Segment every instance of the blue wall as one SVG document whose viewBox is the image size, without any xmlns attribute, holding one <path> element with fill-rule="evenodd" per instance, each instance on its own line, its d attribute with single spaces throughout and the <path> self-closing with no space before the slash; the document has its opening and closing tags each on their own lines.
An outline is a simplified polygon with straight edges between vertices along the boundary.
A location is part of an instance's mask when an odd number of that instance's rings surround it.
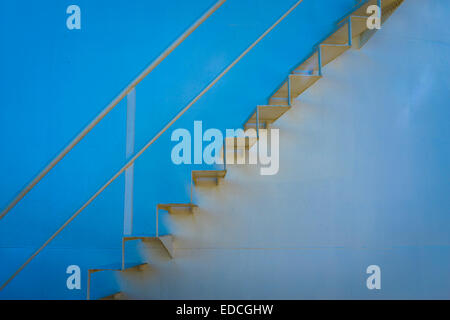
<svg viewBox="0 0 450 320">
<path fill-rule="evenodd" d="M 1 150 L 0 205 L 5 206 L 24 185 L 38 172 L 123 88 L 154 58 L 215 2 L 213 1 L 131 1 L 75 1 L 82 9 L 82 29 L 70 31 L 66 28 L 66 8 L 73 2 L 53 0 L 27 3 L 7 1 L 0 2 L 0 86 L 2 101 L 0 111 L 0 146 Z M 136 149 L 140 148 L 173 116 L 295 2 L 291 0 L 265 1 L 243 1 L 229 0 L 153 72 L 137 89 Z M 16 207 L 0 223 L 0 281 L 4 281 L 78 208 L 125 162 L 125 105 L 123 101 Z M 314 44 L 332 29 L 335 21 L 352 7 L 354 0 L 305 1 L 206 95 L 173 128 L 191 128 L 194 120 L 203 120 L 204 127 L 228 128 L 239 127 L 256 104 L 266 103 L 266 98 L 285 77 L 290 68 L 304 58 Z M 123 218 L 123 196 L 124 180 L 120 177 L 90 206 L 0 294 L 0 298 L 65 299 L 84 299 L 87 268 L 119 261 Z M 135 165 L 135 234 L 153 234 L 155 205 L 160 202 L 179 202 L 188 200 L 190 166 L 175 167 L 170 160 L 170 129 Z M 83 270 L 83 291 L 69 291 L 66 287 L 66 266 L 77 263 Z"/>
</svg>

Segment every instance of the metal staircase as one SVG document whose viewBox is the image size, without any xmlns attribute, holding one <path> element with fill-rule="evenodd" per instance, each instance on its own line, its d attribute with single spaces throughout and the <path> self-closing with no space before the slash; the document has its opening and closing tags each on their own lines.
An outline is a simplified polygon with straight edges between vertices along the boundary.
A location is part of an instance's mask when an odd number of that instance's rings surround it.
<svg viewBox="0 0 450 320">
<path fill-rule="evenodd" d="M 234 137 L 226 137 L 223 152 L 225 159 L 228 152 L 235 153 L 241 148 L 247 150 L 258 144 L 259 129 L 267 128 L 288 111 L 292 106 L 292 102 L 322 77 L 322 68 L 326 65 L 351 48 L 359 49 L 377 30 L 369 30 L 366 23 L 368 5 L 380 5 L 382 14 L 381 19 L 383 23 L 404 0 L 369 0 L 361 3 L 336 23 L 336 29 L 315 45 L 306 59 L 292 69 L 288 74 L 286 80 L 269 96 L 267 105 L 257 105 L 243 124 L 243 130 L 256 129 L 256 136 L 240 138 Z M 88 270 L 87 299 L 91 299 L 91 282 L 93 274 L 106 271 L 121 272 L 138 271 L 153 267 L 151 262 L 126 262 L 126 243 L 132 241 L 139 241 L 151 243 L 167 253 L 170 258 L 176 259 L 176 251 L 173 246 L 174 235 L 159 235 L 159 211 L 165 211 L 171 214 L 193 214 L 198 206 L 192 202 L 192 192 L 195 187 L 211 181 L 218 185 L 221 179 L 225 179 L 227 173 L 226 163 L 224 159 L 224 168 L 219 170 L 195 170 L 191 172 L 191 203 L 179 203 L 157 204 L 156 209 L 156 235 L 132 235 L 122 237 L 122 262 L 106 266 L 94 267 Z M 212 82 L 159 133 L 102 187 L 37 251 L 18 270 L 3 286 L 3 287 L 13 278 L 88 205 L 122 173 L 169 127 L 185 112 L 246 54 L 296 7 L 302 2 L 300 0 Z M 124 296 L 119 292 L 108 295 L 103 299 L 118 299 Z"/>
<path fill-rule="evenodd" d="M 338 23 L 336 29 L 322 41 L 316 45 L 311 54 L 288 74 L 287 79 L 280 86 L 268 99 L 268 105 L 258 105 L 243 125 L 244 130 L 252 128 L 266 128 L 286 113 L 292 106 L 292 102 L 322 77 L 322 68 L 352 47 L 359 50 L 366 41 L 363 40 L 374 34 L 373 30 L 369 30 L 366 23 L 367 17 L 365 13 L 368 6 L 380 4 L 380 0 L 372 0 L 364 3 Z M 204 180 L 212 179 L 218 184 L 220 179 L 225 179 L 227 170 L 202 170 L 192 171 L 192 179 L 194 186 Z M 237 145 L 248 150 L 257 142 L 257 138 L 246 137 L 242 138 L 228 137 L 225 141 L 226 147 L 225 152 L 232 153 L 238 152 Z M 381 0 L 382 18 L 383 23 L 404 0 Z M 169 211 L 176 207 L 188 208 L 192 214 L 193 208 L 198 206 L 191 204 L 174 204 L 157 207 Z M 246 139 L 239 143 L 238 139 Z"/>
</svg>

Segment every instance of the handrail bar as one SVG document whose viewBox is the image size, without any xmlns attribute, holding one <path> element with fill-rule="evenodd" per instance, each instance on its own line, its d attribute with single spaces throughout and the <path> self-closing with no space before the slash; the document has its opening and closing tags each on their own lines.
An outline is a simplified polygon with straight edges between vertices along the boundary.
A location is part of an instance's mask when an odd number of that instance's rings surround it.
<svg viewBox="0 0 450 320">
<path fill-rule="evenodd" d="M 207 92 L 247 54 L 251 50 L 269 33 L 295 9 L 304 0 L 299 0 L 270 27 L 254 42 L 245 50 L 229 65 L 212 81 L 171 120 L 138 152 L 115 174 L 84 204 L 46 241 L 37 251 L 32 254 L 0 288 L 1 290 L 23 270 L 52 240 L 94 200 L 99 195 L 130 166 L 142 155 L 144 151 L 150 147 L 158 138 L 196 102 Z"/>
<path fill-rule="evenodd" d="M 109 105 L 102 110 L 65 148 L 30 182 L 22 189 L 19 193 L 3 210 L 0 214 L 0 220 L 23 199 L 27 193 L 31 191 L 69 152 L 119 103 L 134 88 L 150 73 L 176 48 L 221 6 L 226 0 L 220 0 L 205 13 L 179 37 L 162 53 L 133 80 L 126 88 L 121 91 L 119 95 L 111 101 Z"/>
</svg>

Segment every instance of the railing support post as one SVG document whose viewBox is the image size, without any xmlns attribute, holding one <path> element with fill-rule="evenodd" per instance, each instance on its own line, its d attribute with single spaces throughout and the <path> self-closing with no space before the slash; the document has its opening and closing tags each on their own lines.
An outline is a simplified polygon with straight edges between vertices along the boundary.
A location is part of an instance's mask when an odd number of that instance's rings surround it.
<svg viewBox="0 0 450 320">
<path fill-rule="evenodd" d="M 156 209 L 156 237 L 159 237 L 159 207 L 157 204 Z"/>
<path fill-rule="evenodd" d="M 125 270 L 125 238 L 122 237 L 122 258 L 121 269 L 122 271 Z"/>
<path fill-rule="evenodd" d="M 124 235 L 131 235 L 133 228 L 133 200 L 134 178 L 134 163 L 125 170 L 125 183 L 124 206 Z M 135 123 L 136 101 L 136 92 L 134 87 L 127 96 L 127 110 L 126 143 L 126 157 L 127 161 L 132 157 L 135 151 L 134 149 L 135 141 Z"/>
<path fill-rule="evenodd" d="M 348 43 L 351 48 L 352 45 L 352 24 L 351 15 L 348 19 Z"/>
<path fill-rule="evenodd" d="M 322 57 L 321 46 L 319 43 L 318 48 L 318 69 L 319 67 L 318 74 L 320 76 L 322 76 Z"/>
<path fill-rule="evenodd" d="M 88 274 L 87 289 L 87 300 L 90 300 L 90 288 L 91 276 L 91 272 L 92 271 L 88 270 Z"/>
<path fill-rule="evenodd" d="M 227 156 L 226 142 L 226 138 L 227 138 L 225 134 L 225 138 L 223 140 L 223 156 L 224 170 L 226 170 L 227 164 L 226 158 Z"/>
</svg>

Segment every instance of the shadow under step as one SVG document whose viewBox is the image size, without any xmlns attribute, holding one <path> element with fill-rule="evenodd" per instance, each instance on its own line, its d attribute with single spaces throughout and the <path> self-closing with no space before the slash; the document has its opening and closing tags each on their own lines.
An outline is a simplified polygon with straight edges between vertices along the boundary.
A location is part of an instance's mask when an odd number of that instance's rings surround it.
<svg viewBox="0 0 450 320">
<path fill-rule="evenodd" d="M 119 292 L 112 294 L 108 296 L 98 299 L 99 300 L 123 300 L 124 296 L 122 292 Z"/>
<path fill-rule="evenodd" d="M 100 267 L 89 269 L 88 270 L 87 296 L 87 300 L 90 300 L 91 296 L 90 290 L 91 278 L 92 274 L 100 272 L 109 271 L 116 272 L 139 271 L 143 270 L 144 268 L 148 266 L 148 264 L 147 263 L 137 262 L 133 262 L 131 263 L 127 263 L 124 265 L 121 263 L 112 264 L 106 265 Z"/>
<path fill-rule="evenodd" d="M 157 206 L 157 210 L 162 210 L 166 211 L 170 214 L 175 214 L 182 213 L 188 211 L 189 213 L 193 213 L 193 209 L 198 208 L 198 205 L 191 203 L 171 203 L 167 204 L 158 204 Z"/>
<path fill-rule="evenodd" d="M 133 241 L 138 240 L 144 242 L 154 248 L 161 249 L 166 252 L 172 258 L 174 257 L 173 248 L 173 235 L 153 236 L 136 236 L 127 236 L 123 237 L 123 259 L 125 262 L 125 243 L 129 241 Z"/>
<path fill-rule="evenodd" d="M 192 181 L 195 185 L 199 185 L 200 182 L 215 180 L 216 184 L 216 186 L 219 182 L 219 180 L 225 178 L 227 170 L 195 170 L 193 171 L 192 172 Z"/>
</svg>

